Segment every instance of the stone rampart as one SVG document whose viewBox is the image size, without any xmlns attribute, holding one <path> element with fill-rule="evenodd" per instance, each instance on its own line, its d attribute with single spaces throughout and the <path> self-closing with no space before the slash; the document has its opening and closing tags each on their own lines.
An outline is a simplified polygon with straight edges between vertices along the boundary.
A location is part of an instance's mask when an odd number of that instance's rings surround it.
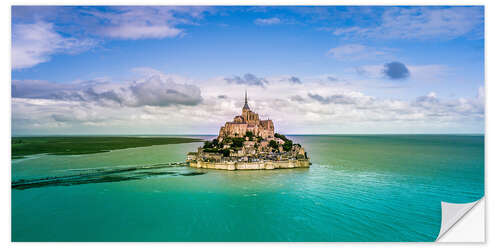
<svg viewBox="0 0 500 250">
<path fill-rule="evenodd" d="M 298 160 L 276 161 L 270 161 L 248 162 L 215 162 L 193 161 L 189 161 L 189 166 L 195 168 L 217 169 L 224 170 L 267 170 L 278 169 L 301 168 L 308 168 L 310 165 L 310 161 L 303 159 L 305 160 Z"/>
</svg>

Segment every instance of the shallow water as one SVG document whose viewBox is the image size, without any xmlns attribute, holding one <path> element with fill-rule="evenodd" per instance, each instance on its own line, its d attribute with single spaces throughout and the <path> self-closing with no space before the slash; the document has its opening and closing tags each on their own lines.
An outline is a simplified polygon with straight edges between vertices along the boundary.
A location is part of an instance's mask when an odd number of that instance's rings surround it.
<svg viewBox="0 0 500 250">
<path fill-rule="evenodd" d="M 201 170 L 168 163 L 183 162 L 186 152 L 195 150 L 202 143 L 193 143 L 135 148 L 90 155 L 66 156 L 39 155 L 12 161 L 12 241 L 432 241 L 437 237 L 440 227 L 440 202 L 473 202 L 484 195 L 484 136 L 427 135 L 385 136 L 290 136 L 305 147 L 313 163 L 310 169 L 243 171 Z M 27 185 L 16 187 L 15 183 Z"/>
</svg>

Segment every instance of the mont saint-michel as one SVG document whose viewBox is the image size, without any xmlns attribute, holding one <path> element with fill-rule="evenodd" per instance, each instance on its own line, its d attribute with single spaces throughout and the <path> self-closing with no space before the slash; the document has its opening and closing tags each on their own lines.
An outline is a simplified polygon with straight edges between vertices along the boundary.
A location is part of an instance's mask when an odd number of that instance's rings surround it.
<svg viewBox="0 0 500 250">
<path fill-rule="evenodd" d="M 245 100 L 241 115 L 234 116 L 233 121 L 227 122 L 220 129 L 218 137 L 210 141 L 206 141 L 203 147 L 199 147 L 197 152 L 189 152 L 187 156 L 187 161 L 190 167 L 230 170 L 254 170 L 259 169 L 268 170 L 284 168 L 305 168 L 309 167 L 310 163 L 308 156 L 303 147 L 299 144 L 295 144 L 285 136 L 275 132 L 273 121 L 269 119 L 265 120 L 260 120 L 259 115 L 251 110 L 248 104 L 247 94 L 245 91 Z"/>
</svg>

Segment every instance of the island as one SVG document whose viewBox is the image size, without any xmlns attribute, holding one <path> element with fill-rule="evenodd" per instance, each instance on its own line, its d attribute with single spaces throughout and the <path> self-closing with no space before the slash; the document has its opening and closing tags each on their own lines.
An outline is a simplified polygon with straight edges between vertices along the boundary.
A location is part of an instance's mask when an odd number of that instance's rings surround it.
<svg viewBox="0 0 500 250">
<path fill-rule="evenodd" d="M 204 145 L 198 148 L 196 152 L 188 152 L 186 160 L 189 166 L 195 168 L 219 169 L 224 170 L 264 170 L 298 168 L 307 168 L 311 165 L 307 154 L 302 146 L 293 142 L 285 136 L 274 132 L 274 125 L 272 119 L 260 120 L 259 115 L 251 111 L 248 104 L 247 95 L 245 90 L 245 101 L 242 110 L 242 114 L 234 117 L 233 121 L 228 122 L 220 129 L 218 137 L 210 141 L 205 141 Z"/>
</svg>

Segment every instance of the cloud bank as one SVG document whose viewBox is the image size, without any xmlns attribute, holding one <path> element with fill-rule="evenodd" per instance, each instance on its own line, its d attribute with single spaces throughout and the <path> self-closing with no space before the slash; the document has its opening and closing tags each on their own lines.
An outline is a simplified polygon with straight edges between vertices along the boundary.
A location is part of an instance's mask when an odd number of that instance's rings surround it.
<svg viewBox="0 0 500 250">
<path fill-rule="evenodd" d="M 125 106 L 130 107 L 153 106 L 163 107 L 174 105 L 196 105 L 202 102 L 200 89 L 194 85 L 176 83 L 171 77 L 164 75 L 153 75 L 146 78 L 126 83 L 116 83 L 96 81 L 89 81 L 81 83 L 67 84 L 59 84 L 42 81 L 22 81 L 14 80 L 12 87 L 12 98 L 19 98 L 39 99 L 61 101 L 72 101 L 86 103 L 92 103 L 103 106 Z"/>
<path fill-rule="evenodd" d="M 245 92 L 247 88 L 250 107 L 264 118 L 272 118 L 275 122 L 277 131 L 285 133 L 365 133 L 388 132 L 397 133 L 420 132 L 438 132 L 443 133 L 475 131 L 484 123 L 484 89 L 480 87 L 476 95 L 468 97 L 443 98 L 434 92 L 418 95 L 408 100 L 376 97 L 357 90 L 355 85 L 332 84 L 327 81 L 327 77 L 317 77 L 301 78 L 301 84 L 282 80 L 290 77 L 266 77 L 265 92 L 260 84 L 228 84 L 224 77 L 196 80 L 186 77 L 157 73 L 153 70 L 146 70 L 143 77 L 128 82 L 118 83 L 107 80 L 96 80 L 64 84 L 39 81 L 14 81 L 13 86 L 12 113 L 13 133 L 96 133 L 116 133 L 215 134 L 224 121 L 228 121 L 241 112 Z M 240 77 L 243 82 L 254 82 L 254 77 Z"/>
</svg>

